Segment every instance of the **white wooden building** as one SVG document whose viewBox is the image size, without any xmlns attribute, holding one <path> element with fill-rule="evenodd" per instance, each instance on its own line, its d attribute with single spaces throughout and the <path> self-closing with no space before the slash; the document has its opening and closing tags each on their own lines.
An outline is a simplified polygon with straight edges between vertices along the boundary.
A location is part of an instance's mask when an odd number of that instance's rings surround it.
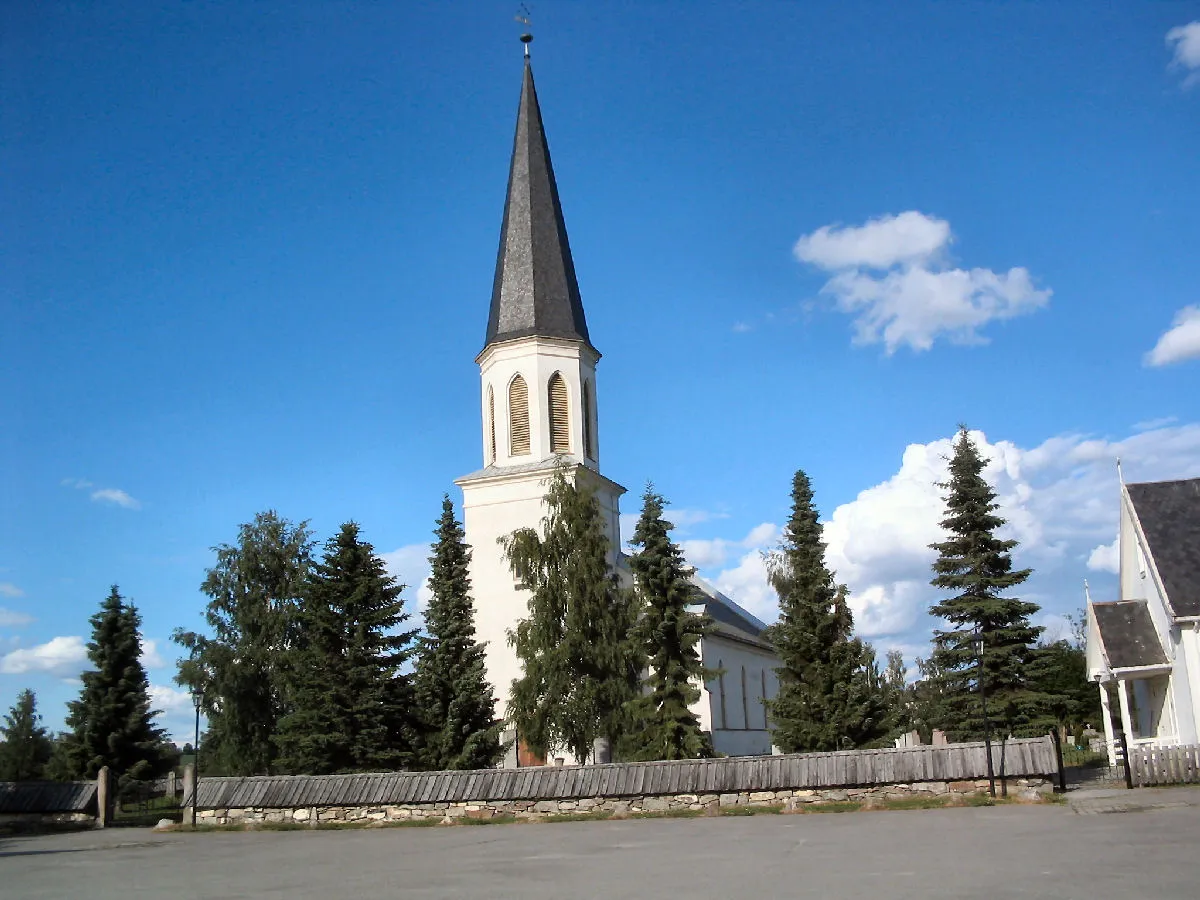
<svg viewBox="0 0 1200 900">
<path fill-rule="evenodd" d="M 540 526 L 548 478 L 565 462 L 569 477 L 590 486 L 598 498 L 612 553 L 611 563 L 628 583 L 629 571 L 620 553 L 619 502 L 625 488 L 601 473 L 597 370 L 600 355 L 590 340 L 530 65 L 526 58 L 485 346 L 479 355 L 482 468 L 455 481 L 463 491 L 464 529 L 473 552 L 471 570 L 479 638 L 487 642 L 487 670 L 503 715 L 511 683 L 521 673 L 519 663 L 506 635 L 527 612 L 527 593 L 516 584 L 496 539 L 519 528 Z M 763 700 L 775 695 L 777 656 L 763 637 L 763 624 L 712 587 L 697 581 L 697 598 L 717 624 L 716 633 L 702 642 L 705 665 L 725 671 L 704 688 L 697 711 L 717 750 L 730 755 L 771 753 Z"/>
<path fill-rule="evenodd" d="M 1099 685 L 1111 764 L 1115 762 L 1114 734 L 1118 723 L 1130 746 L 1192 744 L 1200 742 L 1200 479 L 1120 485 L 1119 599 L 1113 603 L 1087 601 L 1087 661 L 1089 677 Z M 1114 723 L 1114 694 L 1119 719 Z"/>
</svg>

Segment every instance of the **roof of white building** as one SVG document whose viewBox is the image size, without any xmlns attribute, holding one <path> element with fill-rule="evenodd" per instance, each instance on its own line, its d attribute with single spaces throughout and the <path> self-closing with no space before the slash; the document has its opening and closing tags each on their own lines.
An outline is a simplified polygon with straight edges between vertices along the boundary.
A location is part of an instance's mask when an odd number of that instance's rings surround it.
<svg viewBox="0 0 1200 900">
<path fill-rule="evenodd" d="M 1131 484 L 1126 487 L 1158 572 L 1173 613 L 1178 617 L 1200 616 L 1200 478 L 1185 480 Z"/>
<path fill-rule="evenodd" d="M 1166 665 L 1168 661 L 1145 600 L 1093 603 L 1091 607 L 1099 633 L 1104 655 L 1110 668 L 1117 669 L 1162 665 Z"/>
</svg>

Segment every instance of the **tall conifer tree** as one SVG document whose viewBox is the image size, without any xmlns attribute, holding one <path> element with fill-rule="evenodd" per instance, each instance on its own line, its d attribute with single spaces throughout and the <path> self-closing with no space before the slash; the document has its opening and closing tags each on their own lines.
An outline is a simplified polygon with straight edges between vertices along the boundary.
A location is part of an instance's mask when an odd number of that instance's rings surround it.
<svg viewBox="0 0 1200 900">
<path fill-rule="evenodd" d="M 502 723 L 495 721 L 495 700 L 491 685 L 486 681 L 484 645 L 476 639 L 474 606 L 468 569 L 471 555 L 449 497 L 445 495 L 435 534 L 429 584 L 432 595 L 424 616 L 427 635 L 418 638 L 418 654 L 414 676 L 414 691 L 421 722 L 419 763 L 422 768 L 436 770 L 487 768 L 495 764 L 503 753 L 499 735 Z"/>
<path fill-rule="evenodd" d="M 171 767 L 171 753 L 163 729 L 154 726 L 148 679 L 141 661 L 140 616 L 133 605 L 127 604 L 115 584 L 98 612 L 91 617 L 92 638 L 88 645 L 88 658 L 94 668 L 81 674 L 83 685 L 79 698 L 68 703 L 67 732 L 59 747 L 63 757 L 59 771 L 72 779 L 93 779 L 104 765 L 118 775 L 122 785 L 130 781 L 158 777 Z"/>
<path fill-rule="evenodd" d="M 886 728 L 885 700 L 873 681 L 873 654 L 853 633 L 853 617 L 846 601 L 846 588 L 836 585 L 824 562 L 825 546 L 808 476 L 799 470 L 793 478 L 792 509 L 779 550 L 769 558 L 769 579 L 780 599 L 780 618 L 767 632 L 777 649 L 782 664 L 777 670 L 779 688 L 777 696 L 768 703 L 774 742 L 785 752 L 811 752 L 854 748 L 879 739 Z"/>
<path fill-rule="evenodd" d="M 1030 569 L 1014 570 L 1011 554 L 1018 542 L 996 536 L 1006 521 L 997 514 L 996 494 L 982 475 L 986 463 L 965 426 L 960 426 L 949 468 L 949 481 L 944 483 L 946 516 L 941 523 L 949 539 L 930 546 L 938 552 L 931 584 L 954 595 L 933 606 L 929 612 L 950 624 L 947 630 L 935 630 L 930 668 L 937 683 L 929 686 L 931 694 L 940 698 L 934 713 L 936 724 L 955 740 L 983 737 L 983 722 L 980 686 L 985 690 L 990 722 L 1002 724 L 1014 733 L 1022 733 L 1037 719 L 1043 698 L 1031 684 L 1027 668 L 1042 629 L 1031 625 L 1029 619 L 1041 607 L 1002 594 L 1027 580 Z M 982 639 L 982 680 L 978 639 Z"/>
<path fill-rule="evenodd" d="M 284 710 L 280 676 L 282 659 L 291 646 L 300 593 L 310 570 L 313 539 L 305 521 L 294 525 L 272 510 L 257 514 L 253 522 L 240 525 L 237 544 L 216 546 L 217 563 L 207 571 L 201 590 L 211 598 L 204 615 L 212 635 L 177 629 L 172 638 L 191 652 L 180 664 L 176 681 L 191 688 L 202 687 L 207 725 L 200 763 L 207 772 L 246 775 L 271 773 L 277 750 L 272 739 Z"/>
<path fill-rule="evenodd" d="M 697 591 L 689 579 L 694 570 L 687 566 L 678 546 L 670 539 L 671 524 L 664 517 L 665 499 L 648 485 L 643 496 L 643 508 L 631 543 L 639 549 L 631 557 L 640 617 L 634 632 L 650 670 L 644 691 L 631 703 L 630 718 L 635 730 L 630 736 L 634 748 L 629 755 L 637 759 L 684 759 L 698 757 L 711 748 L 700 729 L 699 719 L 689 707 L 700 698 L 700 684 L 716 674 L 703 666 L 699 650 L 700 639 L 713 629 L 709 617 L 691 610 Z"/>
<path fill-rule="evenodd" d="M 411 682 L 401 670 L 410 655 L 415 631 L 397 631 L 408 618 L 400 595 L 404 588 L 390 575 L 370 544 L 360 539 L 358 526 L 351 521 L 326 543 L 325 552 L 305 585 L 295 631 L 295 647 L 287 654 L 283 681 L 289 712 L 280 719 L 277 737 L 280 767 L 295 773 L 316 774 L 397 769 L 410 764 L 414 729 Z"/>
<path fill-rule="evenodd" d="M 26 689 L 21 692 L 0 729 L 0 781 L 24 781 L 44 778 L 46 768 L 52 754 L 53 744 L 45 728 L 40 725 L 41 719 L 36 710 L 36 700 L 33 690 Z"/>
<path fill-rule="evenodd" d="M 593 491 L 567 480 L 565 469 L 559 468 L 550 480 L 541 532 L 525 527 L 499 539 L 514 575 L 529 592 L 528 613 L 508 635 L 523 666 L 523 675 L 513 681 L 509 710 L 520 740 L 533 752 L 544 757 L 551 748 L 564 747 L 581 762 L 592 755 L 596 738 L 605 738 L 615 745 L 625 729 L 625 704 L 637 693 L 642 665 L 632 633 L 636 611 L 631 596 L 620 588 L 610 562 L 610 548 Z"/>
</svg>

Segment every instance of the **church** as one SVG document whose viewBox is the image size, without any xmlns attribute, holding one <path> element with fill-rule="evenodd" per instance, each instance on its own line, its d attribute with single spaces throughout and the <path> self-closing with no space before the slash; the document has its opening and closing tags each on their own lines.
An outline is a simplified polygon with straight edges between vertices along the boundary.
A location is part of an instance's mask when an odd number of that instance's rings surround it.
<svg viewBox="0 0 1200 900">
<path fill-rule="evenodd" d="M 601 472 L 597 367 L 601 357 L 589 334 L 538 100 L 525 35 L 526 55 L 494 282 L 483 349 L 476 359 L 481 377 L 480 412 L 483 468 L 455 480 L 463 492 L 463 526 L 472 551 L 471 572 L 479 640 L 486 641 L 487 676 L 498 696 L 498 715 L 504 715 L 511 682 L 520 675 L 520 663 L 506 635 L 527 612 L 528 593 L 515 581 L 496 539 L 522 527 L 541 528 L 547 482 L 558 465 L 568 464 L 568 477 L 594 490 L 612 553 L 610 561 L 625 585 L 632 585 L 632 574 L 621 550 L 619 502 L 626 489 Z M 717 753 L 730 756 L 772 753 L 765 702 L 776 694 L 778 657 L 764 637 L 764 624 L 707 583 L 695 577 L 697 603 L 714 619 L 715 631 L 701 642 L 703 664 L 721 673 L 703 688 L 695 710 Z M 577 762 L 560 750 L 552 761 Z M 505 764 L 519 764 L 515 749 Z"/>
</svg>

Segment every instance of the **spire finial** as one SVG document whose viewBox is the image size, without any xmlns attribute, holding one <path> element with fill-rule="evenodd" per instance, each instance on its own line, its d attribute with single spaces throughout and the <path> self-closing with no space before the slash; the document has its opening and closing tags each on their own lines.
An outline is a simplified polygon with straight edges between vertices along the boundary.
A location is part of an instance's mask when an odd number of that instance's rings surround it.
<svg viewBox="0 0 1200 900">
<path fill-rule="evenodd" d="M 522 3 L 519 9 L 518 15 L 515 16 L 515 20 L 525 26 L 525 31 L 521 34 L 520 39 L 524 46 L 524 57 L 528 60 L 530 56 L 530 48 L 529 46 L 533 39 L 531 32 L 531 14 L 526 4 Z"/>
</svg>

